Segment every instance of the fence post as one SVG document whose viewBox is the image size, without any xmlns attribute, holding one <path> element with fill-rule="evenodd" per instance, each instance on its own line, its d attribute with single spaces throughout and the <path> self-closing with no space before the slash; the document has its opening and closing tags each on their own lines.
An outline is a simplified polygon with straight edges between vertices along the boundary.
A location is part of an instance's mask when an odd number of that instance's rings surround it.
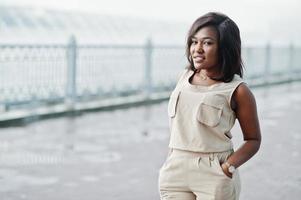
<svg viewBox="0 0 301 200">
<path fill-rule="evenodd" d="M 264 82 L 267 86 L 268 85 L 270 81 L 269 81 L 271 73 L 271 52 L 270 48 L 271 48 L 269 43 L 267 43 L 265 51 L 265 67 L 264 74 L 265 72 L 264 77 Z"/>
<path fill-rule="evenodd" d="M 294 75 L 295 71 L 294 66 L 294 48 L 293 43 L 290 43 L 289 48 L 289 53 L 288 68 L 288 78 L 289 82 L 293 81 L 295 77 L 294 78 L 295 73 Z"/>
<path fill-rule="evenodd" d="M 145 49 L 145 63 L 144 78 L 145 76 L 144 88 L 145 92 L 144 93 L 146 98 L 150 98 L 149 97 L 152 92 L 152 57 L 153 46 L 152 43 L 151 38 L 148 38 L 146 42 Z"/>
<path fill-rule="evenodd" d="M 67 48 L 67 76 L 66 95 L 66 99 L 68 106 L 72 107 L 70 108 L 72 109 L 77 97 L 76 90 L 76 69 L 77 47 L 76 40 L 75 36 L 71 35 L 69 40 Z"/>
</svg>

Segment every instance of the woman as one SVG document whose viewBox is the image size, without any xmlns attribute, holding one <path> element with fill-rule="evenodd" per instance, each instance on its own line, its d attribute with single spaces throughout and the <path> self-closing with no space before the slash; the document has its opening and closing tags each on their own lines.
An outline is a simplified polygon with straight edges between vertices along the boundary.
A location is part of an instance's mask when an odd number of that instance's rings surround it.
<svg viewBox="0 0 301 200">
<path fill-rule="evenodd" d="M 242 80 L 243 72 L 241 54 L 241 43 L 239 30 L 236 24 L 225 14 L 210 12 L 199 18 L 194 22 L 188 33 L 186 53 L 189 64 L 180 77 L 176 86 L 171 95 L 168 106 L 168 114 L 170 118 L 170 129 L 171 133 L 169 146 L 170 150 L 168 157 L 160 170 L 159 181 L 160 196 L 162 200 L 235 200 L 239 199 L 240 183 L 238 168 L 253 156 L 260 148 L 261 136 L 257 113 L 256 104 L 254 97 L 247 85 Z M 237 117 L 245 142 L 234 152 L 233 148 L 231 130 Z"/>
</svg>

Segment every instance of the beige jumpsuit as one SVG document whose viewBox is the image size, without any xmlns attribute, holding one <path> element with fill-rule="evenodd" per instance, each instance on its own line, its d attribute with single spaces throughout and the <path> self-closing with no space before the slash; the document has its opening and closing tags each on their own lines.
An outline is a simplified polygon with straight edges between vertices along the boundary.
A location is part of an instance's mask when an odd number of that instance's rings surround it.
<svg viewBox="0 0 301 200">
<path fill-rule="evenodd" d="M 168 113 L 170 121 L 170 141 L 169 146 L 172 150 L 159 172 L 159 187 L 161 200 L 229 200 L 238 200 L 240 191 L 240 180 L 238 170 L 235 171 L 232 178 L 225 175 L 220 165 L 222 163 L 233 153 L 233 145 L 231 140 L 232 136 L 230 131 L 234 124 L 236 117 L 230 106 L 231 97 L 236 88 L 244 81 L 236 74 L 230 83 L 219 83 L 209 86 L 192 85 L 189 81 L 194 72 L 186 68 L 180 78 L 175 89 L 172 93 L 168 105 Z"/>
</svg>

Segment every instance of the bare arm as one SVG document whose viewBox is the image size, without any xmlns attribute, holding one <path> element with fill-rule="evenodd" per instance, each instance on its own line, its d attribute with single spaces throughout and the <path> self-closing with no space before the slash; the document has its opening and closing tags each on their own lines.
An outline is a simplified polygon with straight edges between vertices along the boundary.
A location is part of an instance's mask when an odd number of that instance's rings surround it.
<svg viewBox="0 0 301 200">
<path fill-rule="evenodd" d="M 234 109 L 241 128 L 244 140 L 244 143 L 229 157 L 227 161 L 232 165 L 236 167 L 236 168 L 240 166 L 252 157 L 259 149 L 261 141 L 261 134 L 260 127 L 257 114 L 256 102 L 254 97 L 250 89 L 244 84 L 240 84 L 236 90 L 233 95 L 233 99 L 235 107 Z M 227 175 L 231 177 L 231 174 L 229 173 L 225 164 L 222 164 L 222 168 Z"/>
</svg>

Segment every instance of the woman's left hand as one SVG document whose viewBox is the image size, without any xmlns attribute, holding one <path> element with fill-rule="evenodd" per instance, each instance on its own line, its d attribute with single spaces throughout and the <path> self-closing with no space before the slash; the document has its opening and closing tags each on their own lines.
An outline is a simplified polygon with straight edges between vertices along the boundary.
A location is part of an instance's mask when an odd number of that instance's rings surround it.
<svg viewBox="0 0 301 200">
<path fill-rule="evenodd" d="M 230 178 L 232 178 L 232 173 L 229 172 L 228 169 L 227 165 L 224 163 L 223 162 L 221 166 L 223 173 L 224 171 L 224 174 Z"/>
</svg>

